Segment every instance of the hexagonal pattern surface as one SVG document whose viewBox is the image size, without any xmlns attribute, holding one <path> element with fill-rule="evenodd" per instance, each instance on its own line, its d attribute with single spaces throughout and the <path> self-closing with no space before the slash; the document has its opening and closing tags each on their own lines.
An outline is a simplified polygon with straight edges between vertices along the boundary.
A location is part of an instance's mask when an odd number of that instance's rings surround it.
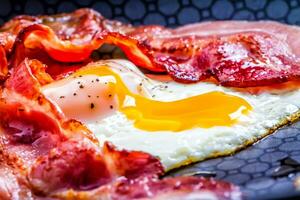
<svg viewBox="0 0 300 200">
<path fill-rule="evenodd" d="M 179 25 L 201 21 L 216 20 L 228 20 L 232 19 L 241 20 L 261 20 L 266 19 L 275 20 L 286 23 L 300 25 L 300 0 L 127 0 L 112 0 L 108 1 L 102 0 L 80 0 L 70 1 L 65 0 L 61 1 L 57 0 L 1 0 L 0 13 L 0 24 L 19 14 L 51 14 L 61 12 L 68 12 L 81 7 L 90 7 L 102 13 L 105 17 L 135 24 L 159 24 L 171 27 L 175 27 Z M 216 172 L 216 178 L 233 182 L 241 187 L 245 195 L 246 199 L 285 198 L 300 195 L 300 193 L 295 191 L 293 181 L 300 173 L 273 179 L 272 174 L 273 170 L 280 165 L 280 160 L 289 156 L 300 162 L 300 122 L 283 128 L 252 146 L 231 156 L 222 158 L 218 158 L 191 165 L 171 173 L 170 175 L 188 174 L 201 171 Z"/>
<path fill-rule="evenodd" d="M 300 162 L 300 136 L 300 122 L 280 129 L 276 132 L 244 150 L 241 151 L 231 156 L 213 159 L 191 165 L 182 169 L 174 171 L 172 175 L 178 176 L 176 175 L 190 174 L 194 172 L 204 171 L 215 172 L 216 174 L 216 178 L 229 181 L 238 185 L 241 187 L 247 199 L 253 199 L 278 198 L 282 198 L 300 195 L 300 193 L 295 191 L 293 184 L 293 181 L 297 175 L 300 175 L 300 173 L 294 173 L 278 178 L 273 178 L 272 175 L 274 169 L 280 165 L 280 160 L 288 156 Z"/>
<path fill-rule="evenodd" d="M 251 20 L 268 19 L 275 20 L 292 24 L 300 24 L 300 2 L 297 0 L 213 0 L 127 0 L 112 0 L 108 1 L 104 0 L 76 0 L 72 1 L 68 0 L 61 1 L 55 0 L 23 0 L 1 0 L 0 13 L 0 24 L 16 15 L 23 14 L 51 14 L 61 12 L 68 12 L 81 7 L 90 7 L 100 12 L 106 17 L 136 24 L 159 24 L 172 27 L 188 23 L 211 20 L 220 20 L 229 19 L 244 20 L 242 19 Z"/>
</svg>

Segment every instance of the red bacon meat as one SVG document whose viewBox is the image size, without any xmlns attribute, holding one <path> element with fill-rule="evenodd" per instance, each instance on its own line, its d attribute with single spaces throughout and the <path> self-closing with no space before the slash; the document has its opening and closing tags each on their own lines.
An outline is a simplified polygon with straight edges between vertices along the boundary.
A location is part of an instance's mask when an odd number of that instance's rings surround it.
<svg viewBox="0 0 300 200">
<path fill-rule="evenodd" d="M 299 43 L 299 28 L 272 22 L 209 22 L 186 26 L 175 29 L 170 29 L 159 26 L 145 26 L 135 27 L 115 21 L 105 19 L 97 12 L 87 9 L 81 9 L 72 13 L 52 16 L 42 16 L 33 18 L 26 16 L 16 18 L 4 25 L 2 29 L 16 36 L 16 41 L 13 46 L 11 63 L 20 63 L 24 58 L 29 56 L 28 49 L 43 49 L 53 60 L 69 63 L 88 61 L 92 51 L 97 49 L 105 43 L 116 45 L 122 49 L 129 59 L 137 65 L 155 72 L 167 72 L 174 80 L 185 83 L 196 82 L 213 76 L 221 85 L 237 87 L 262 86 L 299 79 L 299 52 L 297 48 Z M 20 49 L 20 45 L 24 45 L 25 51 Z"/>
</svg>

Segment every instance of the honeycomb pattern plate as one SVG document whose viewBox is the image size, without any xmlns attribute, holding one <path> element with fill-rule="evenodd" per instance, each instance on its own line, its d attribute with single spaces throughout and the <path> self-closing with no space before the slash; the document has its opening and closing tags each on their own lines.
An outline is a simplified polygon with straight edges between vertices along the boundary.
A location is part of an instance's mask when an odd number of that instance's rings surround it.
<svg viewBox="0 0 300 200">
<path fill-rule="evenodd" d="M 300 25 L 300 0 L 237 0 L 233 1 L 225 0 L 131 0 L 113 0 L 109 1 L 97 0 L 77 0 L 73 1 L 65 0 L 1 0 L 0 13 L 0 24 L 8 20 L 15 15 L 26 14 L 50 14 L 62 12 L 68 12 L 81 7 L 86 7 L 93 8 L 102 13 L 105 17 L 131 23 L 135 25 L 144 24 L 158 24 L 172 27 L 195 22 L 213 20 L 228 20 L 232 19 L 239 20 L 274 20 L 290 24 Z M 297 123 L 283 128 L 250 147 L 232 156 L 214 159 L 195 164 L 173 172 L 170 175 L 172 176 L 202 171 L 206 171 L 215 173 L 217 179 L 227 180 L 236 184 L 242 188 L 246 199 L 283 199 L 300 197 L 300 192 L 295 191 L 293 182 L 296 176 L 300 174 L 296 171 L 275 179 L 272 175 L 274 171 L 280 164 L 281 160 L 288 157 L 300 162 L 300 123 Z"/>
<path fill-rule="evenodd" d="M 287 158 L 291 158 L 300 163 L 300 122 L 296 123 L 282 128 L 273 134 L 263 139 L 250 147 L 231 156 L 217 158 L 194 164 L 179 170 L 174 171 L 171 175 L 174 176 L 188 174 L 192 174 L 200 171 L 211 172 L 215 173 L 217 179 L 221 179 L 231 182 L 240 186 L 244 194 L 247 199 L 263 199 L 284 198 L 300 196 L 300 192 L 295 191 L 294 184 L 294 180 L 300 173 L 296 172 L 287 174 L 281 177 L 273 177 L 274 170 L 279 167 L 282 159 Z"/>
</svg>

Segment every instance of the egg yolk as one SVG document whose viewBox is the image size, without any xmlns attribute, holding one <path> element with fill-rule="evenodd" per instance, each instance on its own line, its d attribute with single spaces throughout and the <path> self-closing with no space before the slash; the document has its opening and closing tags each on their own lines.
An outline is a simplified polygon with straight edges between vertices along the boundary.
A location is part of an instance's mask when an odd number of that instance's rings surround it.
<svg viewBox="0 0 300 200">
<path fill-rule="evenodd" d="M 245 100 L 237 96 L 229 95 L 222 92 L 215 91 L 202 94 L 179 100 L 166 102 L 152 99 L 134 93 L 129 90 L 118 75 L 113 70 L 106 66 L 92 66 L 78 71 L 73 76 L 93 74 L 101 77 L 106 76 L 111 76 L 109 80 L 112 80 L 107 83 L 112 94 L 116 95 L 118 102 L 118 110 L 127 116 L 127 118 L 134 121 L 134 124 L 137 128 L 148 131 L 180 131 L 197 127 L 207 128 L 215 126 L 230 126 L 234 124 L 240 116 L 248 113 L 252 108 L 250 104 Z"/>
</svg>

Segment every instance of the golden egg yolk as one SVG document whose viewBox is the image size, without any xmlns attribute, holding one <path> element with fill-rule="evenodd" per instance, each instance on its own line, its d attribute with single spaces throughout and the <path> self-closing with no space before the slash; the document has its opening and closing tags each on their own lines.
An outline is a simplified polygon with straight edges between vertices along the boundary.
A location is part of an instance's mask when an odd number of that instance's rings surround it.
<svg viewBox="0 0 300 200">
<path fill-rule="evenodd" d="M 127 116 L 127 118 L 134 121 L 135 127 L 147 131 L 180 131 L 197 127 L 207 128 L 217 126 L 230 126 L 237 122 L 239 116 L 247 114 L 252 108 L 248 102 L 242 98 L 217 91 L 210 92 L 194 96 L 179 100 L 169 102 L 154 100 L 130 91 L 123 82 L 119 75 L 107 66 L 92 66 L 80 70 L 73 75 L 74 76 L 92 74 L 102 77 L 105 76 L 111 76 L 109 80 L 112 80 L 107 83 L 112 94 L 117 95 L 118 105 L 118 110 Z"/>
</svg>

